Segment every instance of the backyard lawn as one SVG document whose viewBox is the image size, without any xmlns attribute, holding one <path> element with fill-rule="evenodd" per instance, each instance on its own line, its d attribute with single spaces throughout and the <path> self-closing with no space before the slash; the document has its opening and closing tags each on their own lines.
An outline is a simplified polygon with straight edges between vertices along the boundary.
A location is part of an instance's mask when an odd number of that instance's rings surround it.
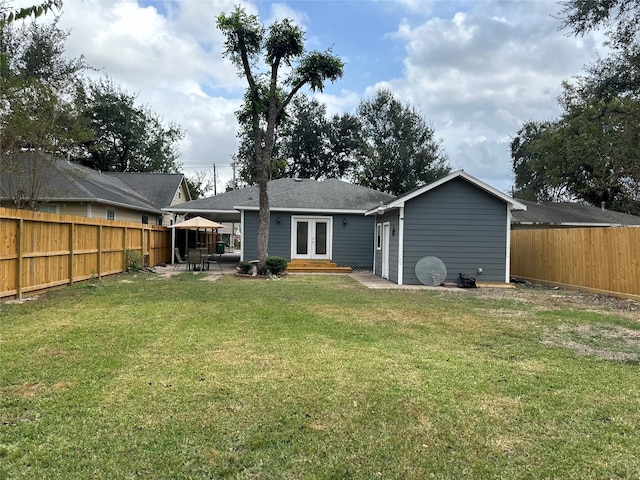
<svg viewBox="0 0 640 480">
<path fill-rule="evenodd" d="M 0 479 L 428 479 L 551 479 L 640 479 L 640 314 L 636 303 L 528 287 L 494 293 L 470 291 L 369 290 L 346 276 L 292 275 L 279 281 L 224 277 L 216 282 L 205 280 L 205 274 L 185 273 L 168 279 L 151 273 L 120 275 L 55 291 L 23 304 L 0 304 Z"/>
</svg>

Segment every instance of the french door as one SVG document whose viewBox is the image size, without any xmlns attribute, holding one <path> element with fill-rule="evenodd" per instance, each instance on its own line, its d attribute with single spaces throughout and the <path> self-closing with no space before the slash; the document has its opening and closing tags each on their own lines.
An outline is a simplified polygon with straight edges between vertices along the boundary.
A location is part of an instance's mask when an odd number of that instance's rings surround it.
<svg viewBox="0 0 640 480">
<path fill-rule="evenodd" d="M 332 220 L 331 217 L 300 217 L 292 217 L 292 253 L 291 258 L 306 259 L 331 259 Z"/>
</svg>

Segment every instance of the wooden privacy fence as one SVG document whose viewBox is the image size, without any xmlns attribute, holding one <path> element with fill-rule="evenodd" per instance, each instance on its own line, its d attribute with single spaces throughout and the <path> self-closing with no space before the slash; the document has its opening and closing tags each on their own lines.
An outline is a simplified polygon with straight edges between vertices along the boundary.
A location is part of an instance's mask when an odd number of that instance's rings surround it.
<svg viewBox="0 0 640 480">
<path fill-rule="evenodd" d="M 122 272 L 127 269 L 127 250 L 141 255 L 147 266 L 170 261 L 170 231 L 164 227 L 133 223 L 29 211 L 0 208 L 0 297 L 22 298 L 23 293 L 39 291 L 62 285 Z"/>
<path fill-rule="evenodd" d="M 605 293 L 632 298 L 640 299 L 640 228 L 630 227 L 618 228 L 581 228 L 559 229 L 521 230 L 512 231 L 511 242 L 511 275 L 519 278 L 589 291 Z"/>
</svg>

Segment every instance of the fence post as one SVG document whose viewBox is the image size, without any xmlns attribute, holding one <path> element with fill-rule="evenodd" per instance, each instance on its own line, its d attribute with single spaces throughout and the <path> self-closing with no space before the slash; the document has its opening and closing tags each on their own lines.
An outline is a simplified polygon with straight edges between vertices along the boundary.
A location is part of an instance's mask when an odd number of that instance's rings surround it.
<svg viewBox="0 0 640 480">
<path fill-rule="evenodd" d="M 102 276 L 102 225 L 98 225 L 98 233 L 97 237 L 98 249 L 97 267 L 98 273 L 98 279 L 100 280 Z"/>
<path fill-rule="evenodd" d="M 18 224 L 17 254 L 16 279 L 16 286 L 17 290 L 16 292 L 18 300 L 22 300 L 22 288 L 23 258 L 24 250 L 23 246 L 24 240 L 24 220 L 20 217 Z"/>
<path fill-rule="evenodd" d="M 74 278 L 74 253 L 75 231 L 75 223 L 70 221 L 69 226 L 69 258 L 68 262 L 69 274 L 69 285 L 73 284 Z"/>
</svg>

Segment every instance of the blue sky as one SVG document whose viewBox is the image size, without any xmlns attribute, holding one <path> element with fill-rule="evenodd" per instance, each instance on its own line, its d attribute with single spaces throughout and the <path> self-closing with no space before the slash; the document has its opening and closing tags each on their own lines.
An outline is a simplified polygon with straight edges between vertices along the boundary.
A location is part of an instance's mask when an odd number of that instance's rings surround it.
<svg viewBox="0 0 640 480">
<path fill-rule="evenodd" d="M 558 3 L 546 0 L 514 1 L 471 0 L 456 2 L 416 0 L 354 1 L 241 1 L 248 12 L 258 14 L 264 25 L 288 16 L 305 30 L 308 49 L 323 50 L 330 48 L 345 61 L 344 76 L 317 96 L 327 105 L 329 113 L 354 112 L 361 99 L 371 98 L 379 87 L 391 88 L 401 102 L 416 106 L 441 140 L 453 169 L 462 169 L 507 193 L 513 181 L 509 151 L 510 140 L 524 121 L 553 119 L 560 113 L 556 100 L 561 91 L 561 82 L 581 74 L 583 66 L 605 54 L 599 32 L 579 39 L 559 30 Z M 245 81 L 221 54 L 223 39 L 214 22 L 219 13 L 232 11 L 238 0 L 135 1 L 131 0 L 65 0 L 60 25 L 71 30 L 66 49 L 71 56 L 83 55 L 92 66 L 138 96 L 138 100 L 168 120 L 177 122 L 188 132 L 181 146 L 183 170 L 188 174 L 217 167 L 219 191 L 231 177 L 231 157 L 237 150 L 235 111 L 241 103 Z"/>
</svg>

